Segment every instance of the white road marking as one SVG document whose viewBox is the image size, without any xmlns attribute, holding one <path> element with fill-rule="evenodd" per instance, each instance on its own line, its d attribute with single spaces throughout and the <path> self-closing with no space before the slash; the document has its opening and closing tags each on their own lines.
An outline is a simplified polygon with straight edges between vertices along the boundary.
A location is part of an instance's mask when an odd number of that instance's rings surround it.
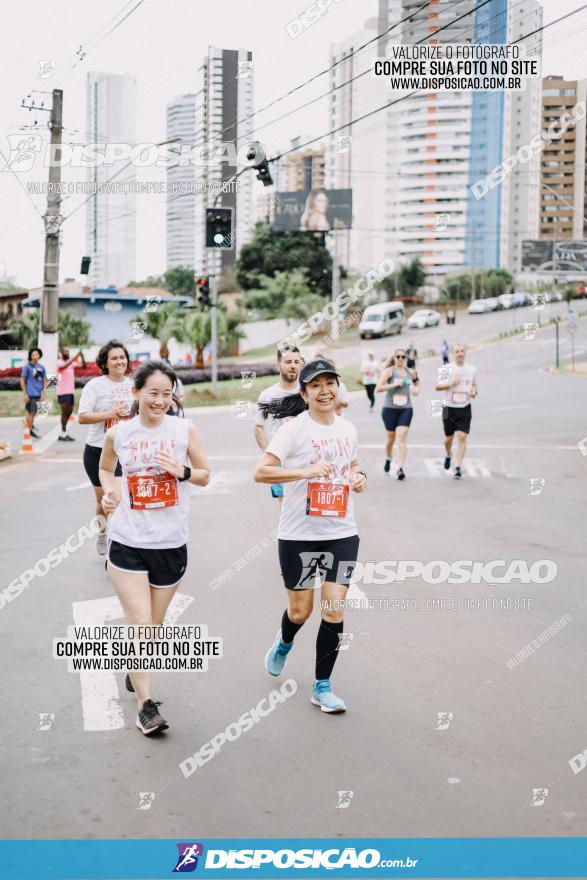
<svg viewBox="0 0 587 880">
<path fill-rule="evenodd" d="M 56 442 L 60 432 L 60 425 L 56 425 L 50 432 L 39 440 L 34 443 L 34 450 L 37 454 L 44 453 Z"/>
<path fill-rule="evenodd" d="M 77 485 L 73 486 L 66 487 L 65 491 L 69 492 L 84 489 L 90 486 L 91 484 L 88 478 L 81 483 Z"/>
<path fill-rule="evenodd" d="M 84 726 L 85 731 L 104 731 L 118 729 L 125 727 L 123 708 L 119 693 L 118 686 L 114 673 L 80 672 L 80 680 Z M 115 596 L 72 603 L 73 617 L 75 626 L 100 626 L 106 623 L 124 617 L 119 599 Z M 164 623 L 174 624 L 194 599 L 186 594 L 177 593 L 171 601 Z"/>
<path fill-rule="evenodd" d="M 466 458 L 461 466 L 464 473 L 469 477 L 479 477 L 486 478 L 491 477 L 491 472 L 485 460 Z M 429 475 L 435 477 L 447 475 L 452 476 L 452 468 L 448 471 L 444 469 L 444 458 L 425 458 L 424 462 Z"/>
</svg>

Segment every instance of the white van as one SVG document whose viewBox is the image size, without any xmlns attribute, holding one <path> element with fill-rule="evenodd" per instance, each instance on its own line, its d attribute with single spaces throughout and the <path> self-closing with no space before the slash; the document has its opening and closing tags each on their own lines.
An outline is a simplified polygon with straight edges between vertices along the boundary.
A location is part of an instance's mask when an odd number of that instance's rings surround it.
<svg viewBox="0 0 587 880">
<path fill-rule="evenodd" d="M 359 327 L 360 339 L 372 338 L 401 333 L 405 322 L 404 303 L 397 301 L 380 303 L 368 306 L 364 311 Z"/>
</svg>

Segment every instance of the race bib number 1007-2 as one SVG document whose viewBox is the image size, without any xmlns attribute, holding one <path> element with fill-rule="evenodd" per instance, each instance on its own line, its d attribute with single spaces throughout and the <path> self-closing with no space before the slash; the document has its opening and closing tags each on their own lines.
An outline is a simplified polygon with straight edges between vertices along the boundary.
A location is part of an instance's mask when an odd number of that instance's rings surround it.
<svg viewBox="0 0 587 880">
<path fill-rule="evenodd" d="M 312 516 L 345 517 L 347 513 L 349 490 L 349 485 L 326 482 L 307 482 L 307 493 L 306 514 Z"/>
<path fill-rule="evenodd" d="M 165 472 L 158 474 L 138 474 L 128 475 L 127 479 L 131 509 L 148 509 L 172 507 L 178 504 L 177 479 L 172 474 Z"/>
</svg>

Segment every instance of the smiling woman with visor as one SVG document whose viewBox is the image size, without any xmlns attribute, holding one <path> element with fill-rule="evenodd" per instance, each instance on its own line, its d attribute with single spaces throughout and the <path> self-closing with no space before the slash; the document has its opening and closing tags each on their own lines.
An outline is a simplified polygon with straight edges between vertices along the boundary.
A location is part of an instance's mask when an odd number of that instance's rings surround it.
<svg viewBox="0 0 587 880">
<path fill-rule="evenodd" d="M 338 401 L 339 376 L 330 360 L 318 359 L 305 364 L 299 375 L 300 393 L 269 402 L 264 406 L 276 418 L 294 417 L 276 433 L 259 462 L 254 478 L 257 482 L 269 484 L 279 482 L 284 483 L 284 496 L 278 528 L 279 559 L 288 601 L 276 639 L 265 657 L 266 670 L 270 675 L 278 676 L 283 670 L 295 636 L 313 611 L 314 589 L 321 589 L 322 618 L 317 636 L 315 674 L 311 702 L 327 713 L 345 712 L 345 702 L 333 693 L 330 681 L 344 627 L 342 610 L 358 552 L 359 540 L 354 514 L 352 492 L 365 492 L 367 480 L 357 461 L 357 431 L 353 425 L 335 414 Z"/>
</svg>

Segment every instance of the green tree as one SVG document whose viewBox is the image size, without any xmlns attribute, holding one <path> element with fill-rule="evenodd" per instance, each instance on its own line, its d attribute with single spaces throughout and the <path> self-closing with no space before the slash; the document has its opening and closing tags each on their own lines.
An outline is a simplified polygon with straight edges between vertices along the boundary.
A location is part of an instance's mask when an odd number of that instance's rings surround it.
<svg viewBox="0 0 587 880">
<path fill-rule="evenodd" d="M 70 311 L 65 309 L 59 312 L 58 321 L 58 327 L 59 343 L 70 347 L 81 348 L 89 344 L 91 324 L 77 317 Z"/>
<path fill-rule="evenodd" d="M 571 284 L 567 284 L 563 292 L 563 297 L 566 303 L 570 306 L 571 302 L 575 298 L 576 294 L 575 286 Z"/>
<path fill-rule="evenodd" d="M 330 295 L 332 275 L 332 259 L 320 236 L 302 232 L 276 232 L 268 224 L 257 224 L 253 239 L 250 243 L 243 245 L 236 266 L 236 276 L 242 290 L 259 289 L 262 276 L 273 277 L 279 272 L 291 272 L 302 267 L 307 271 L 308 286 L 312 292 L 325 296 Z"/>
<path fill-rule="evenodd" d="M 471 276 L 467 273 L 457 273 L 452 275 L 447 275 L 444 280 L 441 290 L 441 296 L 444 300 L 448 300 L 460 302 L 465 302 L 471 299 Z"/>
<path fill-rule="evenodd" d="M 160 288 L 164 285 L 161 276 L 149 276 L 143 281 L 133 281 L 129 282 L 128 287 L 137 288 Z"/>
<path fill-rule="evenodd" d="M 185 341 L 189 342 L 194 348 L 196 352 L 196 357 L 195 366 L 198 370 L 204 368 L 203 350 L 211 341 L 211 314 L 210 310 L 189 310 L 185 325 Z M 218 310 L 217 314 L 218 320 L 218 334 L 220 338 L 226 337 L 226 317 L 222 311 Z"/>
<path fill-rule="evenodd" d="M 246 310 L 254 312 L 259 319 L 268 319 L 280 317 L 305 318 L 324 307 L 324 298 L 311 290 L 309 283 L 306 269 L 298 268 L 292 271 L 279 271 L 273 277 L 265 276 L 260 276 L 258 289 L 245 291 L 244 304 Z"/>
<path fill-rule="evenodd" d="M 217 291 L 219 294 L 240 291 L 240 286 L 237 280 L 235 267 L 231 266 L 222 270 L 218 283 Z"/>
<path fill-rule="evenodd" d="M 375 284 L 375 288 L 386 292 L 391 299 L 398 293 L 401 296 L 412 296 L 417 293 L 418 289 L 424 285 L 427 277 L 427 272 L 420 259 L 416 257 L 409 262 L 399 267 L 396 271 L 385 277 Z"/>
<path fill-rule="evenodd" d="M 88 344 L 90 336 L 90 324 L 74 316 L 71 311 L 64 309 L 58 312 L 58 331 L 59 343 L 80 348 Z M 10 327 L 10 332 L 18 346 L 24 349 L 28 349 L 38 344 L 40 316 L 41 311 L 37 310 L 31 314 L 27 314 L 14 320 Z"/>
<path fill-rule="evenodd" d="M 172 338 L 179 342 L 185 341 L 187 311 L 183 309 L 175 302 L 159 304 L 153 311 L 144 311 L 135 316 L 133 320 L 146 324 L 145 333 L 160 342 L 160 358 L 169 358 L 169 343 Z"/>
<path fill-rule="evenodd" d="M 182 266 L 178 266 L 167 270 L 162 277 L 162 284 L 165 289 L 176 295 L 187 295 L 193 298 L 195 295 L 195 274 L 193 270 Z"/>
</svg>

